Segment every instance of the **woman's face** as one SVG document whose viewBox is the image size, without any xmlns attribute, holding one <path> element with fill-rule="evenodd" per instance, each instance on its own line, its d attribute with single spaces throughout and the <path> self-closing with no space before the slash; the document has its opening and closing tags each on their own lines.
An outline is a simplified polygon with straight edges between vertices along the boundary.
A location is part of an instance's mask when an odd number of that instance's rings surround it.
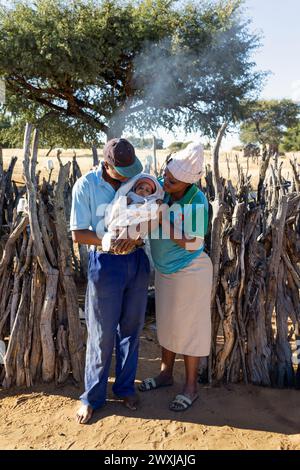
<svg viewBox="0 0 300 470">
<path fill-rule="evenodd" d="M 174 177 L 170 171 L 166 167 L 164 174 L 164 183 L 163 188 L 166 192 L 171 194 L 174 193 L 178 193 L 182 191 L 184 192 L 189 185 L 189 184 L 178 180 Z"/>
</svg>

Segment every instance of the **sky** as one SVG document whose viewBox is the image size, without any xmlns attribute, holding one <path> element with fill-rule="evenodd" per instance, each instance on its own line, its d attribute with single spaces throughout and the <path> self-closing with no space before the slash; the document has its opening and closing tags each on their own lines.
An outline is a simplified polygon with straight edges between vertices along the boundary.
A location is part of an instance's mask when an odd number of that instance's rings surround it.
<svg viewBox="0 0 300 470">
<path fill-rule="evenodd" d="M 244 10 L 245 10 L 244 17 L 253 19 L 250 28 L 252 31 L 261 33 L 262 37 L 261 41 L 262 47 L 254 54 L 253 58 L 257 65 L 257 69 L 272 72 L 268 79 L 260 97 L 268 99 L 276 98 L 274 99 L 289 98 L 300 102 L 300 0 L 246 0 Z M 163 131 L 159 133 L 165 141 L 165 146 L 175 140 L 190 140 L 197 137 L 195 134 L 187 135 L 180 133 L 177 135 L 169 135 Z M 223 145 L 223 149 L 228 149 L 239 143 L 238 134 L 233 134 L 224 139 Z"/>
<path fill-rule="evenodd" d="M 260 51 L 255 54 L 255 60 L 259 69 L 272 71 L 272 75 L 270 76 L 263 92 L 264 98 L 291 98 L 300 101 L 300 30 L 299 26 L 300 12 L 300 0 L 247 0 L 246 4 L 249 17 L 254 19 L 251 28 L 262 32 L 263 36 L 262 41 L 263 45 Z"/>
</svg>

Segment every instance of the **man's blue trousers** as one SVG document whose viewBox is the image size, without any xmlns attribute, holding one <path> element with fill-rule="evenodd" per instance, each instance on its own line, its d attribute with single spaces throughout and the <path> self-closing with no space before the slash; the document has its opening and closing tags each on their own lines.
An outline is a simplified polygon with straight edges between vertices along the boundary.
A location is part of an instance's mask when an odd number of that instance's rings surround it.
<svg viewBox="0 0 300 470">
<path fill-rule="evenodd" d="M 135 394 L 134 384 L 136 373 L 138 358 L 139 336 L 144 324 L 150 268 L 149 260 L 143 249 L 139 248 L 131 254 L 125 255 L 115 255 L 91 251 L 89 255 L 88 280 L 85 311 L 88 334 L 85 373 L 85 391 L 80 398 L 83 403 L 97 409 L 105 403 L 107 390 L 107 385 L 114 345 L 116 354 L 115 382 L 113 386 L 113 393 L 119 397 L 125 397 Z"/>
</svg>

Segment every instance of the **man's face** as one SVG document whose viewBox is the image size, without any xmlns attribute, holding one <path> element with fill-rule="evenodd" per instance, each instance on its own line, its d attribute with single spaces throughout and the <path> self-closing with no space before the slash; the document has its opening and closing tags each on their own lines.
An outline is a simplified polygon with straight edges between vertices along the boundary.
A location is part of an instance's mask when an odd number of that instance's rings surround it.
<svg viewBox="0 0 300 470">
<path fill-rule="evenodd" d="M 129 180 L 129 178 L 121 175 L 116 171 L 114 167 L 106 162 L 104 162 L 104 165 L 107 173 L 111 178 L 121 182 L 125 182 Z"/>
</svg>

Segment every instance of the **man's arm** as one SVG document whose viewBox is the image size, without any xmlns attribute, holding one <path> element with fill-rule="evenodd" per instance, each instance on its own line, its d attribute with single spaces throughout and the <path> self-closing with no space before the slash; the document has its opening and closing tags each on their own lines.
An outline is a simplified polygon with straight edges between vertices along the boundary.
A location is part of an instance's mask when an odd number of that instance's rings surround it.
<svg viewBox="0 0 300 470">
<path fill-rule="evenodd" d="M 89 183 L 84 176 L 77 180 L 72 190 L 72 202 L 70 218 L 70 228 L 73 241 L 77 243 L 91 245 L 97 245 L 101 244 L 101 240 L 97 236 L 96 232 L 90 230 L 89 228 L 92 224 L 92 218 L 89 193 Z"/>
<path fill-rule="evenodd" d="M 101 245 L 101 239 L 97 236 L 96 232 L 92 231 L 88 229 L 83 229 L 81 230 L 73 230 L 72 233 L 72 237 L 73 241 L 80 244 L 95 245 Z"/>
<path fill-rule="evenodd" d="M 93 245 L 97 245 L 101 246 L 102 240 L 97 236 L 96 232 L 90 230 L 87 229 L 83 230 L 72 230 L 72 238 L 74 242 L 81 244 Z M 111 248 L 116 254 L 120 254 L 124 252 L 132 250 L 136 246 L 141 246 L 143 242 L 139 238 L 138 240 L 134 240 L 130 239 L 120 239 L 113 242 Z"/>
</svg>

